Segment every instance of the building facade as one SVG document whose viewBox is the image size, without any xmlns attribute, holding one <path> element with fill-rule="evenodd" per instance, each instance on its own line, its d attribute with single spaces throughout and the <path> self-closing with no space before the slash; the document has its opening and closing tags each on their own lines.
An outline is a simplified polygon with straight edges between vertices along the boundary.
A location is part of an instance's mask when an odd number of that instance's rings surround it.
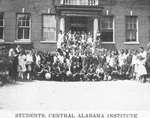
<svg viewBox="0 0 150 118">
<path fill-rule="evenodd" d="M 150 0 L 0 0 L 0 43 L 6 45 L 15 43 L 16 44 L 21 44 L 26 49 L 30 49 L 35 48 L 36 50 L 55 51 L 59 31 L 68 32 L 69 30 L 74 31 L 87 32 L 85 33 L 91 32 L 95 38 L 95 33 L 99 30 L 101 33 L 102 47 L 109 49 L 132 49 L 137 48 L 141 46 L 145 47 L 150 40 Z"/>
</svg>

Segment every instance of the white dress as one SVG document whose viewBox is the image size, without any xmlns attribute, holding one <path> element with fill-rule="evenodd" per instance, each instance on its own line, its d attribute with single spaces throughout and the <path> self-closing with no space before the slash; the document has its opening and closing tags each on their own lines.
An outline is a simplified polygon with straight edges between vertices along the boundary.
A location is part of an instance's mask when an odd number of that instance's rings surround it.
<svg viewBox="0 0 150 118">
<path fill-rule="evenodd" d="M 57 47 L 57 48 L 61 48 L 61 44 L 63 41 L 63 34 L 59 34 L 58 36 Z"/>
<path fill-rule="evenodd" d="M 25 57 L 27 57 L 26 61 L 29 62 L 33 62 L 33 56 L 29 54 L 27 54 L 27 56 Z"/>
<path fill-rule="evenodd" d="M 35 55 L 36 59 L 36 64 L 38 64 L 41 59 L 42 58 L 38 55 Z"/>
<path fill-rule="evenodd" d="M 92 41 L 92 37 L 90 35 L 88 38 L 88 43 L 92 44 L 93 42 Z"/>
<path fill-rule="evenodd" d="M 137 59 L 137 67 L 138 65 L 137 70 L 137 76 L 146 75 L 147 73 L 146 67 L 145 66 L 145 56 L 146 56 L 145 52 L 141 53 L 140 52 L 139 56 L 142 56 L 144 59 L 142 60 Z"/>
<path fill-rule="evenodd" d="M 64 57 L 60 55 L 58 55 L 58 60 L 59 58 L 60 63 L 64 63 Z"/>
<path fill-rule="evenodd" d="M 118 60 L 119 58 L 119 67 L 121 67 L 124 63 L 125 56 L 123 55 L 119 55 Z"/>
<path fill-rule="evenodd" d="M 19 55 L 18 58 L 18 64 L 19 66 L 18 71 L 21 72 L 25 72 L 26 70 L 26 55 Z"/>
</svg>

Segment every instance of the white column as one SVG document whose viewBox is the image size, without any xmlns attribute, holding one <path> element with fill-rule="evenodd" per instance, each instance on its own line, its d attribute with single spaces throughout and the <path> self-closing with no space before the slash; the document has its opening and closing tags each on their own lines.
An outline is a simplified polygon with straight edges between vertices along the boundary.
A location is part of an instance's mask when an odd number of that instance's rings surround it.
<svg viewBox="0 0 150 118">
<path fill-rule="evenodd" d="M 65 0 L 60 0 L 60 4 L 63 5 L 64 1 Z"/>
<path fill-rule="evenodd" d="M 98 18 L 95 18 L 93 24 L 93 31 L 94 35 L 93 33 L 94 39 L 95 41 L 96 37 L 96 34 L 98 30 Z"/>
<path fill-rule="evenodd" d="M 98 5 L 99 3 L 99 1 L 97 0 L 95 0 L 95 5 Z"/>
<path fill-rule="evenodd" d="M 62 32 L 65 32 L 65 18 L 62 17 L 60 20 L 60 30 L 62 30 Z"/>
</svg>

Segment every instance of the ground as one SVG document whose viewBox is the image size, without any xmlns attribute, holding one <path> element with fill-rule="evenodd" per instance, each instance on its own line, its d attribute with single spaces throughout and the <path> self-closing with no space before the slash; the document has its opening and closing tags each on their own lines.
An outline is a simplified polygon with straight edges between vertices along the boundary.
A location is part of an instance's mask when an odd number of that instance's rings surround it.
<svg viewBox="0 0 150 118">
<path fill-rule="evenodd" d="M 34 80 L 36 81 L 28 82 L 19 82 L 18 84 L 12 85 L 8 85 L 0 88 L 0 109 L 5 110 L 150 110 L 150 83 L 141 83 L 134 81 L 121 81 L 99 82 L 58 82 L 44 81 L 40 81 Z"/>
</svg>

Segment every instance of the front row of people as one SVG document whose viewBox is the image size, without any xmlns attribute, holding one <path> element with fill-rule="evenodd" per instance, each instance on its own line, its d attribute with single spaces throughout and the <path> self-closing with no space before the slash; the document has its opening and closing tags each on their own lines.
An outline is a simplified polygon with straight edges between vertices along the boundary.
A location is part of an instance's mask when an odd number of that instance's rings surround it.
<svg viewBox="0 0 150 118">
<path fill-rule="evenodd" d="M 21 78 L 22 79 L 36 79 L 43 80 L 66 81 L 102 81 L 113 80 L 122 79 L 120 80 L 129 79 L 138 80 L 142 82 L 146 81 L 146 77 L 147 73 L 150 69 L 149 65 L 147 64 L 146 57 L 146 53 L 145 53 L 143 48 L 141 48 L 137 51 L 132 51 L 125 53 L 122 49 L 119 53 L 118 55 L 115 51 L 109 52 L 104 49 L 98 52 L 98 54 L 90 52 L 90 51 L 82 55 L 79 55 L 77 51 L 74 55 L 71 50 L 67 52 L 63 52 L 61 49 L 54 53 L 51 53 L 47 52 L 47 53 L 35 51 L 30 51 L 27 53 L 21 49 L 18 53 L 12 50 L 10 50 L 9 55 L 10 59 L 9 74 L 11 78 L 17 79 Z M 147 55 L 149 54 L 148 52 Z"/>
</svg>

